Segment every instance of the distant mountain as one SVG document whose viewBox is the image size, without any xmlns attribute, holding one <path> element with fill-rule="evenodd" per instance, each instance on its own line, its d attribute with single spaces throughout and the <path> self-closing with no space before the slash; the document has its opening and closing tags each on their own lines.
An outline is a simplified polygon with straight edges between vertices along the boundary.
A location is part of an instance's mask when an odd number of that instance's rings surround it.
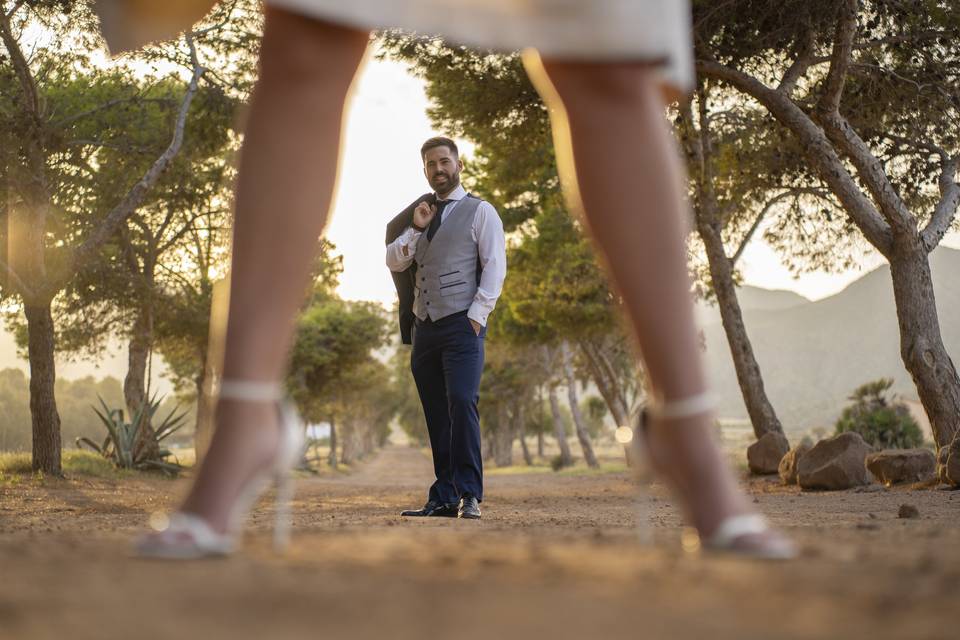
<svg viewBox="0 0 960 640">
<path fill-rule="evenodd" d="M 884 265 L 854 282 L 838 294 L 819 301 L 785 305 L 791 298 L 783 292 L 770 292 L 746 287 L 743 292 L 744 321 L 763 375 L 766 390 L 787 430 L 796 431 L 822 426 L 831 429 L 852 390 L 864 382 L 882 377 L 894 377 L 894 391 L 906 399 L 917 400 L 917 392 L 899 356 L 899 332 L 888 265 Z M 931 254 L 931 264 L 941 328 L 947 350 L 956 359 L 960 358 L 960 275 L 960 251 L 941 247 Z M 701 314 L 707 351 L 706 358 L 710 375 L 722 399 L 721 415 L 731 418 L 747 418 L 722 325 Z"/>
<path fill-rule="evenodd" d="M 810 300 L 795 292 L 783 290 L 771 290 L 747 285 L 737 289 L 738 298 L 742 311 L 752 311 L 783 310 L 810 303 Z M 721 322 L 719 308 L 714 304 L 701 301 L 697 305 L 697 315 L 699 323 L 703 326 Z"/>
</svg>

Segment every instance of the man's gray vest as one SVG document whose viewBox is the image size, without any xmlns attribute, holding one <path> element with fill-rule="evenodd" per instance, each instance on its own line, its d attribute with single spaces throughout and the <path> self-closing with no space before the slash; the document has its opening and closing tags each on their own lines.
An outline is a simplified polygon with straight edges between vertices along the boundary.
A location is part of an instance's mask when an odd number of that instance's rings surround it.
<svg viewBox="0 0 960 640">
<path fill-rule="evenodd" d="M 478 246 L 473 237 L 472 229 L 481 200 L 468 195 L 453 205 L 453 209 L 444 217 L 432 240 L 428 240 L 426 231 L 419 238 L 415 259 L 417 265 L 415 294 L 413 310 L 417 318 L 436 321 L 455 313 L 467 310 L 474 301 L 479 281 Z"/>
</svg>

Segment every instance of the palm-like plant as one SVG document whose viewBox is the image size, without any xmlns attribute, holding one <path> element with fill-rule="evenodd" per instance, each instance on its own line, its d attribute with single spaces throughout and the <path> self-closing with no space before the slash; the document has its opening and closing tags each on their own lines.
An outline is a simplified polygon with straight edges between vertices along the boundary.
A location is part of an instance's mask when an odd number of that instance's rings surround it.
<svg viewBox="0 0 960 640">
<path fill-rule="evenodd" d="M 111 409 L 99 395 L 100 407 L 92 407 L 106 428 L 108 433 L 101 445 L 85 437 L 77 438 L 76 443 L 79 449 L 84 445 L 108 459 L 113 461 L 118 468 L 143 470 L 150 469 L 159 469 L 167 473 L 176 474 L 183 468 L 178 463 L 166 461 L 173 455 L 169 449 L 161 448 L 155 456 L 147 457 L 146 448 L 136 446 L 142 425 L 148 423 L 153 425 L 153 419 L 163 400 L 155 394 L 134 415 L 130 422 L 125 421 L 125 413 L 123 409 Z M 155 428 L 156 440 L 158 444 L 183 427 L 186 419 L 186 411 L 178 413 L 181 405 L 177 405 Z"/>
</svg>

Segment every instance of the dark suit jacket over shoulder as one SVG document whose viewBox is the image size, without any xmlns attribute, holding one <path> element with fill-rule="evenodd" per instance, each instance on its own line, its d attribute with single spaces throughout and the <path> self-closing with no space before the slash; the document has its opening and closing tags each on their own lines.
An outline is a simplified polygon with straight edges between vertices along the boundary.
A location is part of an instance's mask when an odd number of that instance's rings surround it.
<svg viewBox="0 0 960 640">
<path fill-rule="evenodd" d="M 412 344 L 412 328 L 414 320 L 413 310 L 416 262 L 403 272 L 391 272 L 398 296 L 399 306 L 399 325 L 403 344 Z M 386 247 L 394 241 L 413 223 L 413 212 L 418 205 L 423 202 L 435 202 L 435 195 L 431 193 L 423 195 L 394 217 L 386 226 Z"/>
</svg>

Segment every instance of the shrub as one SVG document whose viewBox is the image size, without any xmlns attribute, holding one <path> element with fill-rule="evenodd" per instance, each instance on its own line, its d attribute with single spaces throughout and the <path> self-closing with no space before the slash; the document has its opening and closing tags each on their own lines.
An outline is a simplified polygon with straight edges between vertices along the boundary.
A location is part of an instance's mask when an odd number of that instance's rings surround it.
<svg viewBox="0 0 960 640">
<path fill-rule="evenodd" d="M 590 437 L 595 439 L 599 437 L 603 431 L 604 423 L 604 419 L 608 411 L 607 405 L 603 399 L 595 395 L 591 395 L 583 399 L 581 403 L 581 410 L 587 424 L 587 427 Z"/>
<path fill-rule="evenodd" d="M 125 421 L 123 409 L 112 409 L 99 397 L 102 410 L 92 407 L 108 432 L 101 445 L 85 437 L 78 438 L 76 442 L 78 449 L 84 445 L 112 462 L 120 469 L 158 469 L 166 473 L 175 475 L 181 469 L 180 464 L 169 462 L 165 459 L 173 455 L 171 451 L 161 448 L 155 458 L 146 458 L 146 453 L 137 447 L 138 435 L 144 423 L 151 423 L 162 401 L 155 395 L 135 414 L 130 422 Z M 182 413 L 176 414 L 177 407 L 154 429 L 155 437 L 158 444 L 175 433 L 183 426 L 186 414 Z"/>
<path fill-rule="evenodd" d="M 553 471 L 560 471 L 566 467 L 563 460 L 562 454 L 558 454 L 550 459 L 550 466 Z M 571 459 L 571 466 L 573 465 L 573 461 Z"/>
<path fill-rule="evenodd" d="M 904 403 L 889 399 L 885 396 L 893 384 L 893 379 L 884 378 L 859 386 L 849 398 L 854 403 L 845 408 L 836 425 L 836 433 L 856 432 L 869 444 L 883 448 L 912 448 L 920 446 L 922 442 L 921 430 Z"/>
</svg>

